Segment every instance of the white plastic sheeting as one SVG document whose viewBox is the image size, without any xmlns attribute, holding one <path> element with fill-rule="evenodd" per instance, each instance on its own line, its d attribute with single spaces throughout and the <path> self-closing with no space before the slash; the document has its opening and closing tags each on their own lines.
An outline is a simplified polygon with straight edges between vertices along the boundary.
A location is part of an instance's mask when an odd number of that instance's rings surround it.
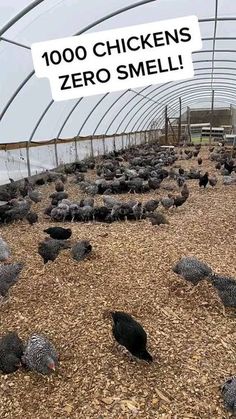
<svg viewBox="0 0 236 419">
<path fill-rule="evenodd" d="M 128 147 L 135 144 L 138 145 L 146 141 L 146 134 L 141 132 L 140 133 L 130 134 L 125 134 L 107 137 L 85 139 L 76 142 L 76 147 L 75 145 L 75 141 L 68 141 L 68 143 L 61 143 L 58 141 L 57 145 L 58 163 L 60 164 L 71 163 L 77 159 L 82 160 L 92 156 L 96 157 L 112 151 Z M 26 148 L 18 148 L 20 149 L 6 150 L 0 150 L 0 186 L 9 182 L 9 178 L 16 180 L 18 180 L 28 176 L 27 157 Z M 46 170 L 54 169 L 56 165 L 55 144 L 46 144 L 48 145 L 29 147 L 29 155 L 31 174 L 32 175 L 38 174 Z"/>
</svg>

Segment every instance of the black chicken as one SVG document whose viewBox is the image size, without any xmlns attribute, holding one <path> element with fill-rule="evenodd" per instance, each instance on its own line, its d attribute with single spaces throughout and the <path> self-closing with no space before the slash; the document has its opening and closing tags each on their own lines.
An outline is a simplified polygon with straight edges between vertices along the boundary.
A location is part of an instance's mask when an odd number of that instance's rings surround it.
<svg viewBox="0 0 236 419">
<path fill-rule="evenodd" d="M 126 348 L 130 353 L 138 358 L 150 362 L 154 361 L 152 357 L 148 352 L 146 348 L 147 342 L 147 336 L 145 331 L 141 325 L 136 321 L 127 313 L 117 311 L 111 313 L 113 320 L 113 326 L 112 330 L 115 338 L 118 343 Z"/>
<path fill-rule="evenodd" d="M 23 343 L 15 332 L 9 332 L 0 339 L 0 370 L 5 374 L 12 373 L 16 371 L 21 365 L 21 358 L 23 354 Z"/>
<path fill-rule="evenodd" d="M 32 211 L 31 211 L 27 214 L 26 219 L 29 223 L 31 225 L 32 225 L 38 221 L 38 217 L 37 213 L 36 213 Z"/>
<path fill-rule="evenodd" d="M 46 232 L 45 233 L 49 234 L 51 238 L 58 240 L 66 240 L 70 238 L 72 234 L 72 230 L 69 228 L 65 228 L 67 229 L 60 227 L 50 227 L 42 231 Z"/>
<path fill-rule="evenodd" d="M 54 261 L 57 257 L 62 249 L 66 249 L 70 248 L 70 244 L 64 241 L 57 240 L 50 238 L 47 237 L 44 241 L 39 243 L 38 246 L 38 251 L 39 255 L 43 258 L 45 264 L 49 261 Z"/>
<path fill-rule="evenodd" d="M 205 189 L 207 185 L 209 180 L 208 177 L 209 175 L 207 171 L 203 176 L 200 177 L 199 182 L 199 187 L 205 186 L 204 187 Z"/>
<path fill-rule="evenodd" d="M 201 165 L 202 163 L 202 158 L 200 156 L 197 161 L 198 161 L 198 165 Z"/>
</svg>

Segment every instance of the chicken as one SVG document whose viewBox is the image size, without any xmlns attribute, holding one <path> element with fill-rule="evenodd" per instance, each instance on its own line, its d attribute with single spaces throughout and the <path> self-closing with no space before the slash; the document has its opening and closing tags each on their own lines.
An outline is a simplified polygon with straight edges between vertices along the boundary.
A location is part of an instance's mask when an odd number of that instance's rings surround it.
<svg viewBox="0 0 236 419">
<path fill-rule="evenodd" d="M 113 326 L 112 331 L 114 337 L 118 343 L 126 348 L 130 353 L 138 358 L 150 362 L 154 361 L 152 357 L 149 353 L 146 348 L 147 342 L 147 336 L 145 331 L 142 326 L 127 313 L 117 311 L 111 313 L 113 321 Z"/>
<path fill-rule="evenodd" d="M 181 176 L 178 176 L 176 180 L 179 187 L 179 188 L 183 186 L 185 182 L 185 177 Z"/>
<path fill-rule="evenodd" d="M 10 288 L 11 287 L 18 281 L 18 277 L 23 267 L 23 263 L 15 263 L 13 264 L 5 265 L 1 265 L 0 268 L 0 294 L 3 298 L 4 297 L 6 296 Z"/>
<path fill-rule="evenodd" d="M 209 279 L 216 290 L 224 306 L 225 307 L 229 307 L 236 308 L 236 281 L 234 278 L 228 277 L 223 276 L 215 274 L 209 275 Z"/>
<path fill-rule="evenodd" d="M 38 191 L 34 190 L 33 191 L 31 187 L 28 192 L 28 195 L 31 200 L 35 203 L 41 202 L 43 195 Z"/>
<path fill-rule="evenodd" d="M 64 241 L 61 241 L 50 238 L 46 238 L 44 241 L 39 243 L 38 246 L 38 252 L 39 254 L 43 259 L 45 265 L 48 261 L 54 261 L 57 257 L 62 249 L 66 249 L 70 248 L 70 244 Z"/>
<path fill-rule="evenodd" d="M 216 186 L 217 182 L 217 178 L 215 176 L 211 176 L 210 178 L 209 176 L 209 180 L 208 178 L 210 186 L 212 187 Z"/>
<path fill-rule="evenodd" d="M 199 182 L 199 187 L 205 186 L 204 187 L 205 189 L 208 183 L 208 172 L 207 172 L 202 176 L 200 177 Z"/>
<path fill-rule="evenodd" d="M 119 201 L 112 197 L 105 195 L 104 194 L 103 199 L 104 204 L 108 209 L 112 209 L 114 205 L 120 205 L 120 201 Z"/>
<path fill-rule="evenodd" d="M 17 371 L 21 364 L 21 358 L 23 354 L 23 348 L 24 350 L 23 342 L 15 332 L 9 332 L 3 336 L 0 340 L 0 369 L 4 374 L 8 374 Z"/>
<path fill-rule="evenodd" d="M 189 190 L 186 183 L 183 185 L 183 187 L 181 191 L 181 196 L 187 199 L 189 196 Z"/>
<path fill-rule="evenodd" d="M 92 250 L 92 246 L 90 245 L 89 241 L 85 240 L 82 240 L 77 243 L 72 247 L 71 252 L 73 259 L 80 261 L 88 257 Z"/>
<path fill-rule="evenodd" d="M 150 219 L 152 225 L 158 225 L 165 224 L 169 224 L 169 222 L 163 214 L 159 212 L 154 212 L 146 217 Z"/>
<path fill-rule="evenodd" d="M 81 216 L 83 221 L 85 222 L 92 221 L 93 219 L 94 214 L 94 210 L 93 207 L 87 205 L 87 206 L 82 207 L 81 210 Z"/>
<path fill-rule="evenodd" d="M 198 282 L 209 276 L 212 273 L 212 269 L 205 263 L 198 260 L 197 258 L 193 257 L 183 257 L 183 258 L 179 260 L 177 264 L 173 267 L 173 271 L 177 274 L 181 275 L 184 279 L 190 282 L 194 285 L 198 284 Z"/>
<path fill-rule="evenodd" d="M 28 221 L 30 225 L 32 225 L 38 221 L 38 217 L 37 213 L 36 213 L 32 211 L 30 211 L 26 216 L 26 220 Z"/>
<path fill-rule="evenodd" d="M 58 240 L 66 240 L 70 238 L 72 234 L 72 230 L 70 228 L 54 227 L 50 227 L 42 231 L 46 232 L 45 233 L 49 234 L 51 238 Z"/>
<path fill-rule="evenodd" d="M 9 247 L 7 243 L 0 237 L 0 261 L 5 261 L 11 256 L 11 252 Z"/>
<path fill-rule="evenodd" d="M 151 212 L 155 211 L 159 204 L 159 200 L 152 199 L 148 201 L 144 204 L 143 205 L 144 210 L 147 212 Z"/>
<path fill-rule="evenodd" d="M 23 365 L 32 370 L 44 375 L 47 375 L 54 371 L 58 364 L 59 358 L 56 350 L 54 346 L 45 336 L 38 334 L 34 333 L 28 340 L 24 353 L 22 357 L 22 361 Z"/>
<path fill-rule="evenodd" d="M 56 192 L 63 192 L 64 190 L 64 184 L 59 178 L 55 183 L 55 188 Z"/>
<path fill-rule="evenodd" d="M 198 161 L 198 165 L 202 165 L 202 158 L 199 157 L 197 161 Z"/>
<path fill-rule="evenodd" d="M 29 198 L 27 198 L 23 200 L 16 201 L 15 205 L 13 205 L 11 209 L 7 210 L 4 217 L 7 222 L 10 222 L 19 220 L 23 220 L 27 215 L 30 210 L 31 204 Z"/>
<path fill-rule="evenodd" d="M 221 388 L 223 400 L 224 400 L 224 404 L 226 409 L 235 415 L 236 413 L 236 377 L 234 376 L 229 378 L 228 378 Z"/>
<path fill-rule="evenodd" d="M 104 222 L 106 218 L 110 213 L 109 209 L 105 206 L 100 206 L 102 207 L 94 207 L 94 219 L 97 221 Z"/>
<path fill-rule="evenodd" d="M 143 212 L 142 204 L 143 203 L 139 202 L 133 206 L 132 210 L 136 220 L 140 220 L 142 216 Z"/>
<path fill-rule="evenodd" d="M 174 202 L 173 206 L 177 208 L 177 207 L 181 206 L 186 202 L 187 198 L 186 196 L 178 196 L 174 198 Z"/>
<path fill-rule="evenodd" d="M 89 197 L 82 199 L 80 202 L 80 207 L 88 206 L 93 207 L 94 205 L 94 198 L 90 197 Z"/>
<path fill-rule="evenodd" d="M 165 209 L 169 209 L 174 205 L 174 201 L 173 197 L 169 197 L 171 196 L 164 198 L 161 199 L 161 203 Z"/>
</svg>

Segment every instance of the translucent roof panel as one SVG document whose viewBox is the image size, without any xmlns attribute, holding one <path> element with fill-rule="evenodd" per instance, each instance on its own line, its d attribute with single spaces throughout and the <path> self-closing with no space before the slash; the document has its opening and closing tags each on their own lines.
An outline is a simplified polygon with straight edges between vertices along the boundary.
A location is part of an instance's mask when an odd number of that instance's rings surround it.
<svg viewBox="0 0 236 419">
<path fill-rule="evenodd" d="M 212 91 L 215 90 L 215 106 L 228 106 L 236 104 L 234 85 L 236 78 L 236 2 L 231 0 L 108 0 L 87 1 L 69 0 L 0 0 L 0 143 L 26 141 L 73 137 L 77 135 L 109 134 L 140 130 L 149 128 L 153 118 L 159 118 L 159 125 L 163 124 L 164 107 L 168 105 L 169 114 L 178 114 L 180 96 L 183 110 L 188 106 L 210 107 Z M 186 16 L 195 15 L 199 18 L 203 49 L 192 54 L 195 72 L 194 79 L 149 86 L 142 86 L 136 89 L 105 94 L 59 102 L 53 102 L 48 79 L 38 79 L 34 74 L 30 48 L 32 43 L 85 33 Z"/>
</svg>

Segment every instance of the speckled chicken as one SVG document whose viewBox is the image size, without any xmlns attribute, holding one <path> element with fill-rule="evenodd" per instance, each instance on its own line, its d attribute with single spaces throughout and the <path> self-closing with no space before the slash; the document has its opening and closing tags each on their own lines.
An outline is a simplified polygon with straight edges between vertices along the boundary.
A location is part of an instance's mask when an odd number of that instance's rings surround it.
<svg viewBox="0 0 236 419">
<path fill-rule="evenodd" d="M 111 313 L 113 321 L 113 326 L 112 331 L 115 338 L 118 343 L 126 348 L 130 353 L 138 358 L 150 362 L 154 361 L 152 357 L 149 353 L 146 348 L 147 342 L 147 335 L 141 324 L 132 318 L 132 316 L 123 312 L 117 311 Z"/>
<path fill-rule="evenodd" d="M 71 252 L 73 259 L 80 261 L 86 258 L 91 253 L 92 249 L 92 247 L 88 240 L 81 240 L 72 247 Z"/>
<path fill-rule="evenodd" d="M 207 264 L 198 260 L 197 258 L 193 257 L 184 257 L 173 267 L 173 271 L 177 274 L 181 275 L 184 279 L 190 282 L 195 285 L 200 281 L 211 274 L 212 270 Z"/>
<path fill-rule="evenodd" d="M 18 280 L 19 275 L 23 267 L 23 263 L 15 263 L 13 264 L 5 265 L 1 265 L 0 268 L 0 294 L 3 298 L 7 295 L 8 291 Z"/>
<path fill-rule="evenodd" d="M 41 374 L 46 375 L 50 374 L 55 369 L 58 364 L 58 360 L 59 358 L 56 350 L 53 344 L 49 341 L 47 337 L 34 333 L 29 339 L 26 346 L 22 359 L 22 363 L 28 368 Z"/>
<path fill-rule="evenodd" d="M 222 385 L 221 389 L 225 407 L 227 410 L 234 414 L 236 414 L 236 377 L 234 376 L 229 378 L 228 378 L 226 382 Z"/>
<path fill-rule="evenodd" d="M 45 240 L 44 241 L 39 243 L 38 246 L 38 252 L 39 254 L 43 259 L 45 265 L 48 261 L 54 261 L 57 257 L 62 249 L 66 249 L 70 248 L 71 245 L 65 241 L 57 240 L 50 238 L 45 238 Z"/>
<path fill-rule="evenodd" d="M 5 261 L 10 257 L 11 253 L 10 249 L 7 243 L 0 237 L 0 261 Z"/>
<path fill-rule="evenodd" d="M 15 332 L 10 332 L 1 337 L 0 342 L 0 369 L 4 374 L 8 374 L 17 371 L 21 364 L 21 358 L 23 354 L 23 348 L 24 350 L 23 342 Z"/>
<path fill-rule="evenodd" d="M 215 274 L 210 274 L 209 279 L 217 291 L 220 298 L 222 302 L 225 307 L 229 307 L 236 308 L 236 281 L 234 278 L 230 277 L 223 276 Z"/>
</svg>

